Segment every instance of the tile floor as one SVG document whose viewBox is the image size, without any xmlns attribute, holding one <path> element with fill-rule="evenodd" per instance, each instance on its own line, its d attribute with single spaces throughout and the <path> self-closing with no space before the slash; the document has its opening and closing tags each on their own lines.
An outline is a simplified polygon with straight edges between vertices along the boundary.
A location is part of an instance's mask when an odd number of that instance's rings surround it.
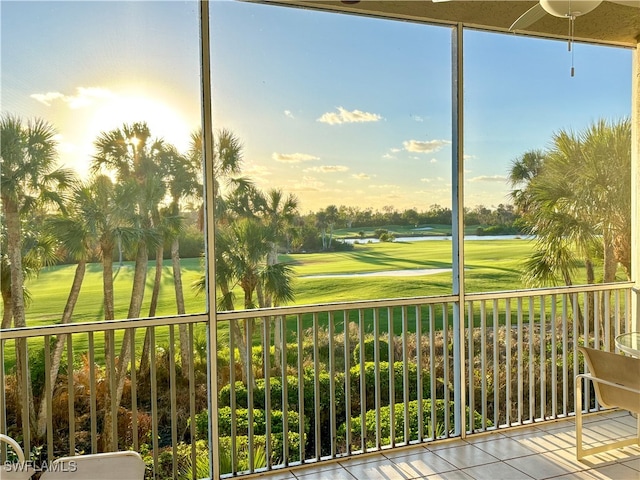
<svg viewBox="0 0 640 480">
<path fill-rule="evenodd" d="M 575 459 L 575 427 L 573 419 L 560 421 L 470 437 L 466 439 L 432 443 L 406 449 L 347 459 L 336 462 L 265 474 L 257 478 L 264 480 L 387 480 L 436 479 L 516 480 L 521 479 L 589 479 L 640 480 L 640 447 L 634 446 L 586 457 L 580 462 Z M 616 411 L 584 417 L 584 438 L 586 446 L 595 446 L 607 440 L 633 436 L 637 420 L 626 412 Z"/>
</svg>

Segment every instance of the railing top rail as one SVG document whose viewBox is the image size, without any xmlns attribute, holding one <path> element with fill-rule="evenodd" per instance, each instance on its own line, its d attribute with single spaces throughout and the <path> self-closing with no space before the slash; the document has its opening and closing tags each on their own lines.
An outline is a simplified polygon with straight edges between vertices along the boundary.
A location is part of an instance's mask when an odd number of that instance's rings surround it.
<svg viewBox="0 0 640 480">
<path fill-rule="evenodd" d="M 42 326 L 5 329 L 0 331 L 0 339 L 5 340 L 21 338 L 27 338 L 48 335 L 54 335 L 116 330 L 130 328 L 139 328 L 165 326 L 173 324 L 188 324 L 208 321 L 208 314 L 196 314 L 194 315 L 178 315 L 149 318 L 127 319 L 76 323 L 48 325 Z"/>
<path fill-rule="evenodd" d="M 255 317 L 276 316 L 363 309 L 450 303 L 458 301 L 459 296 L 455 295 L 436 296 L 326 303 L 322 304 L 290 306 L 248 310 L 226 311 L 218 312 L 217 321 L 227 321 Z M 204 322 L 209 321 L 209 314 L 204 313 L 192 315 L 178 315 L 149 318 L 129 319 L 51 325 L 0 330 L 0 339 L 6 340 L 39 336 L 80 333 L 115 330 L 130 328 L 140 328 Z M 607 291 L 626 289 L 637 291 L 633 281 L 591 285 L 581 285 L 521 290 L 511 290 L 495 292 L 471 293 L 465 296 L 465 301 L 474 301 L 542 296 L 547 295 L 570 294 L 582 292 Z"/>
<path fill-rule="evenodd" d="M 443 296 L 437 296 L 371 300 L 344 302 L 336 302 L 320 304 L 278 307 L 248 310 L 224 311 L 218 312 L 217 317 L 218 321 L 224 321 L 259 317 L 304 314 L 308 313 L 327 312 L 373 308 L 382 308 L 400 306 L 408 306 L 434 304 L 448 303 L 457 301 L 459 297 L 456 295 L 447 295 Z"/>
<path fill-rule="evenodd" d="M 465 295 L 465 300 L 469 301 L 492 300 L 496 299 L 517 298 L 542 296 L 549 295 L 570 294 L 583 292 L 606 291 L 633 289 L 634 282 L 629 281 L 612 283 L 585 285 L 577 285 L 558 287 L 549 287 L 520 290 L 511 290 L 495 292 L 471 293 Z"/>
</svg>

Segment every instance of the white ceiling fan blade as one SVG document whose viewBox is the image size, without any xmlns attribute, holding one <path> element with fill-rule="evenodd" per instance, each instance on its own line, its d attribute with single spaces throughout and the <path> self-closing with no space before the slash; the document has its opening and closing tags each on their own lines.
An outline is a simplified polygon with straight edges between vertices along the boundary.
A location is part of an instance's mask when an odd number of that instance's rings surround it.
<svg viewBox="0 0 640 480">
<path fill-rule="evenodd" d="M 526 28 L 540 19 L 547 13 L 539 3 L 528 10 L 523 14 L 510 26 L 509 30 L 511 31 Z"/>
</svg>

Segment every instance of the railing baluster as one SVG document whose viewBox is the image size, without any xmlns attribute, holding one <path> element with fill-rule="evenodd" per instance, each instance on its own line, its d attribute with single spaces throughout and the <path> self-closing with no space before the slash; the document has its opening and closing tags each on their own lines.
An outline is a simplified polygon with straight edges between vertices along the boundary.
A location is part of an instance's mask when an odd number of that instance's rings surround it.
<svg viewBox="0 0 640 480">
<path fill-rule="evenodd" d="M 130 337 L 130 349 L 131 353 L 130 366 L 130 377 L 131 381 L 130 385 L 131 397 L 132 438 L 134 451 L 139 451 L 138 417 L 137 400 L 137 383 L 136 360 L 136 338 L 135 329 L 133 329 Z"/>
<path fill-rule="evenodd" d="M 103 429 L 111 428 L 111 436 L 112 440 L 109 446 L 105 445 L 106 448 L 110 448 L 112 452 L 117 450 L 117 417 L 116 392 L 116 367 L 115 356 L 116 349 L 115 338 L 115 334 L 114 330 L 110 330 L 107 335 L 109 343 L 110 353 L 108 360 L 110 361 L 108 366 L 105 361 L 105 367 L 110 369 L 110 373 L 109 377 L 110 381 L 108 386 L 110 394 L 109 397 L 110 401 L 110 405 L 104 408 L 111 408 L 111 426 L 104 425 Z"/>
<path fill-rule="evenodd" d="M 518 297 L 517 302 L 517 374 L 518 378 L 517 387 L 518 398 L 517 409 L 517 420 L 521 425 L 523 421 L 523 375 L 523 313 L 522 297 Z"/>
<path fill-rule="evenodd" d="M 68 409 L 69 443 L 69 455 L 75 455 L 75 394 L 74 378 L 73 355 L 73 335 L 67 335 L 67 340 L 66 344 L 67 352 L 67 383 L 68 405 Z"/>
<path fill-rule="evenodd" d="M 235 373 L 236 359 L 235 352 L 236 348 L 235 341 L 235 332 L 238 320 L 229 320 L 229 332 L 230 364 L 229 362 L 230 374 L 230 406 L 231 420 L 231 450 L 230 454 L 231 458 L 231 466 L 232 472 L 236 472 L 238 469 L 237 454 L 237 413 L 236 390 L 236 378 Z M 237 329 L 239 332 L 239 327 Z"/>
<path fill-rule="evenodd" d="M 272 452 L 271 441 L 272 423 L 273 419 L 272 414 L 271 389 L 270 377 L 271 373 L 270 354 L 271 347 L 270 342 L 270 317 L 265 316 L 261 318 L 263 323 L 262 342 L 263 361 L 264 383 L 264 393 L 265 439 L 265 446 L 266 466 L 269 471 L 272 467 Z M 283 423 L 283 429 L 286 427 Z"/>
<path fill-rule="evenodd" d="M 493 419 L 494 428 L 498 428 L 500 424 L 499 419 L 499 415 L 500 409 L 499 405 L 500 399 L 499 392 L 500 388 L 499 375 L 499 344 L 498 340 L 499 334 L 499 315 L 498 300 L 494 298 L 492 307 L 493 309 L 493 383 L 494 396 L 493 400 L 494 420 Z"/>
<path fill-rule="evenodd" d="M 435 305 L 429 304 L 429 338 L 430 378 L 430 393 L 431 397 L 430 406 L 430 415 L 431 433 L 427 436 L 433 440 L 437 439 L 437 423 L 436 408 L 437 400 L 435 378 L 436 378 L 435 363 L 435 355 L 436 351 L 435 346 Z M 445 392 L 447 391 L 447 386 L 449 382 L 448 377 L 448 373 L 446 368 L 448 355 L 448 346 L 446 342 L 446 336 L 443 336 L 443 351 L 442 355 L 445 362 L 445 372 L 444 376 Z M 449 427 L 448 423 L 447 396 L 445 393 L 445 427 L 448 431 Z M 447 311 L 444 305 L 442 307 L 443 311 Z"/>
<path fill-rule="evenodd" d="M 0 433 L 7 434 L 6 404 L 6 394 L 5 371 L 5 340 L 0 337 L 0 362 L 2 362 L 0 366 Z M 0 442 L 0 463 L 4 464 L 7 458 L 7 446 L 5 442 Z M 49 443 L 53 443 L 50 440 Z"/>
<path fill-rule="evenodd" d="M 389 307 L 385 310 L 387 311 L 388 329 L 388 361 L 389 389 L 388 393 L 389 403 L 389 419 L 390 441 L 391 448 L 395 446 L 395 427 L 396 423 L 395 414 L 395 366 L 394 343 L 395 339 L 393 321 L 393 310 Z"/>
<path fill-rule="evenodd" d="M 451 431 L 450 418 L 450 405 L 449 407 L 450 392 L 449 388 L 451 371 L 449 357 L 449 319 L 449 303 L 442 304 L 443 338 L 443 345 L 444 349 L 443 353 L 444 361 L 444 396 L 443 394 L 445 410 L 445 437 L 449 437 L 449 432 Z M 436 425 L 432 423 L 433 433 L 433 438 L 437 438 L 436 431 Z M 432 409 L 434 408 L 432 402 Z"/>
<path fill-rule="evenodd" d="M 94 332 L 89 332 L 88 336 L 89 358 L 89 373 L 90 403 L 91 433 L 91 453 L 98 453 L 98 446 L 97 441 L 98 437 L 97 426 L 97 406 L 96 383 L 95 360 L 95 351 Z"/>
<path fill-rule="evenodd" d="M 563 408 L 562 412 L 564 416 L 568 415 L 568 394 L 569 390 L 568 371 L 569 366 L 568 363 L 568 302 L 569 299 L 567 294 L 562 294 L 562 330 L 563 334 L 562 343 L 562 361 L 563 369 L 562 367 L 563 401 Z M 573 323 L 575 328 L 576 323 L 575 320 Z"/>
<path fill-rule="evenodd" d="M 170 411 L 171 417 L 170 424 L 173 460 L 172 463 L 172 470 L 173 478 L 177 478 L 178 474 L 177 467 L 177 462 L 178 456 L 177 449 L 178 445 L 176 424 L 177 422 L 177 402 L 175 385 L 177 384 L 176 380 L 175 357 L 175 326 L 170 324 L 169 329 L 169 385 L 168 385 L 170 393 Z M 132 332 L 132 338 L 136 335 Z M 132 353 L 132 359 L 134 358 L 133 351 Z"/>
<path fill-rule="evenodd" d="M 540 380 L 540 418 L 544 420 L 546 413 L 546 336 L 546 314 L 545 310 L 546 308 L 545 295 L 540 295 L 540 323 L 539 332 L 540 330 L 539 339 L 540 339 L 539 344 Z"/>
<path fill-rule="evenodd" d="M 410 440 L 409 417 L 409 403 L 410 399 L 409 392 L 410 392 L 409 377 L 408 339 L 409 330 L 408 323 L 408 314 L 407 307 L 403 306 L 401 310 L 402 316 L 402 333 L 403 367 L 403 389 L 404 411 L 404 443 L 409 444 Z M 418 369 L 421 367 L 417 364 Z"/>
<path fill-rule="evenodd" d="M 507 298 L 505 302 L 505 327 L 506 375 L 505 407 L 505 424 L 510 427 L 511 423 L 511 393 L 512 388 L 511 361 L 512 357 L 511 346 L 512 324 L 511 317 L 511 299 Z"/>
<path fill-rule="evenodd" d="M 335 458 L 337 453 L 336 451 L 337 435 L 336 412 L 336 393 L 335 376 L 332 372 L 336 372 L 335 355 L 335 331 L 334 312 L 327 312 L 328 324 L 328 343 L 329 350 L 328 354 L 329 368 L 330 375 L 329 376 L 329 430 L 331 443 L 330 450 L 331 458 Z"/>
<path fill-rule="evenodd" d="M 253 338 L 253 323 L 255 319 L 245 318 L 246 357 L 247 361 L 246 370 L 247 396 L 247 413 L 248 431 L 247 435 L 248 445 L 248 471 L 253 473 L 255 464 L 254 435 L 254 385 L 253 362 L 252 348 Z"/>
<path fill-rule="evenodd" d="M 555 294 L 551 294 L 551 299 L 551 364 L 552 396 L 552 410 L 551 414 L 553 418 L 558 418 L 557 392 L 557 320 L 556 315 L 557 299 Z"/>
<path fill-rule="evenodd" d="M 351 375 L 350 371 L 351 367 L 351 361 L 350 354 L 351 350 L 350 341 L 350 312 L 344 309 L 343 314 L 344 349 L 344 364 L 345 378 L 344 382 L 345 394 L 345 429 L 346 455 L 349 456 L 352 452 L 351 443 L 352 439 L 351 424 L 352 407 L 351 390 Z"/>
<path fill-rule="evenodd" d="M 52 406 L 52 393 L 54 386 L 51 382 L 51 378 L 49 373 L 51 370 L 51 337 L 48 335 L 44 335 L 45 378 L 44 397 L 47 424 L 46 428 L 47 430 L 47 459 L 53 459 L 53 449 Z"/>
<path fill-rule="evenodd" d="M 152 437 L 153 459 L 153 466 L 154 478 L 159 472 L 159 459 L 158 452 L 159 448 L 158 441 L 159 434 L 158 421 L 157 394 L 156 354 L 155 327 L 150 327 L 149 332 L 149 340 L 150 344 L 149 353 L 150 356 L 149 361 L 151 396 Z"/>
<path fill-rule="evenodd" d="M 379 339 L 380 335 L 379 324 L 379 313 L 376 307 L 373 311 L 374 335 L 374 362 L 375 384 L 375 413 L 376 435 L 376 449 L 381 449 L 381 424 L 380 419 L 381 397 L 380 357 L 380 346 Z M 361 355 L 364 355 L 364 349 Z"/>
<path fill-rule="evenodd" d="M 306 457 L 304 445 L 304 433 L 305 435 L 304 425 L 306 420 L 304 400 L 305 388 L 303 366 L 303 340 L 302 315 L 296 315 L 297 331 L 297 361 L 298 383 L 298 395 L 299 431 L 299 448 L 300 462 L 305 464 Z"/>
<path fill-rule="evenodd" d="M 423 397 L 424 387 L 424 380 L 423 375 L 424 369 L 422 341 L 422 306 L 420 305 L 415 306 L 416 326 L 416 361 L 418 369 L 417 372 L 417 395 L 418 417 L 418 432 L 417 441 L 420 443 L 424 441 L 424 401 Z M 431 351 L 432 349 L 431 341 L 429 347 Z"/>
<path fill-rule="evenodd" d="M 535 326 L 534 301 L 534 297 L 530 296 L 528 299 L 529 311 L 528 316 L 529 320 L 528 337 L 528 356 L 529 378 L 528 376 L 529 384 L 529 421 L 533 422 L 535 415 L 535 383 L 534 360 L 534 346 Z"/>
<path fill-rule="evenodd" d="M 481 385 L 481 403 L 482 425 L 482 429 L 486 431 L 487 425 L 487 383 L 486 376 L 487 378 L 486 357 L 486 330 L 487 326 L 486 321 L 486 301 L 483 299 L 480 303 L 480 359 Z"/>
<path fill-rule="evenodd" d="M 191 452 L 191 463 L 192 467 L 191 472 L 192 476 L 192 480 L 196 480 L 197 476 L 197 470 L 196 465 L 197 461 L 196 448 L 197 443 L 196 442 L 196 411 L 195 372 L 194 359 L 192 355 L 188 364 L 189 392 L 189 408 Z M 189 352 L 194 352 L 194 326 L 191 322 L 188 326 L 188 340 Z M 229 368 L 233 368 L 232 364 Z"/>
<path fill-rule="evenodd" d="M 475 410 L 475 388 L 474 375 L 475 367 L 474 362 L 475 350 L 473 337 L 474 323 L 474 301 L 468 301 L 467 323 L 468 343 L 467 353 L 468 367 L 468 404 L 469 408 L 467 428 L 467 433 L 474 433 L 475 425 L 473 413 Z"/>
<path fill-rule="evenodd" d="M 367 400 L 366 389 L 365 355 L 365 346 L 364 339 L 365 335 L 364 318 L 364 313 L 362 309 L 358 309 L 359 333 L 358 339 L 359 341 L 359 367 L 360 389 L 360 395 L 361 443 L 361 451 L 366 453 L 367 449 L 366 440 L 367 435 L 366 424 Z"/>
<path fill-rule="evenodd" d="M 318 332 L 319 334 L 318 316 L 317 312 L 313 312 L 313 343 L 314 379 L 314 414 L 315 436 L 315 458 L 317 462 L 321 457 L 321 436 L 320 413 L 321 408 L 320 397 L 320 374 L 319 351 Z"/>
<path fill-rule="evenodd" d="M 286 316 L 276 316 L 276 322 L 280 322 L 280 328 L 279 330 L 280 336 L 278 340 L 281 346 L 280 358 L 281 372 L 282 398 L 282 410 L 283 432 L 283 465 L 288 467 L 290 454 L 289 451 L 289 423 L 288 419 L 289 405 L 288 399 L 287 352 Z M 303 438 L 300 436 L 299 442 L 303 443 Z M 276 328 L 276 334 L 278 333 Z"/>
</svg>

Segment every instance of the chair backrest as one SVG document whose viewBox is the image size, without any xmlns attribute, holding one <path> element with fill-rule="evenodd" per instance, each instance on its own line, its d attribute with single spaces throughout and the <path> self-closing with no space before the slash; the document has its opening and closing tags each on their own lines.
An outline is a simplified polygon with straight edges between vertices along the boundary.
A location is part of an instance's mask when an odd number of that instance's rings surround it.
<svg viewBox="0 0 640 480">
<path fill-rule="evenodd" d="M 23 451 L 19 444 L 12 438 L 4 434 L 0 434 L 0 441 L 10 445 L 18 458 L 18 463 L 7 462 L 0 466 L 0 479 L 5 480 L 27 480 L 31 478 L 35 471 L 29 464 L 25 462 L 25 456 Z"/>
<path fill-rule="evenodd" d="M 144 480 L 145 464 L 140 455 L 132 450 L 106 453 L 82 455 L 60 458 L 51 463 L 45 473 L 41 476 L 41 480 L 78 480 L 82 479 L 101 480 Z"/>
<path fill-rule="evenodd" d="M 640 358 L 636 358 L 580 346 L 578 350 L 583 353 L 586 363 L 592 376 L 610 382 L 640 391 Z M 640 414 L 640 394 L 595 381 L 593 381 L 594 389 L 599 403 L 606 408 L 617 407 Z"/>
</svg>

